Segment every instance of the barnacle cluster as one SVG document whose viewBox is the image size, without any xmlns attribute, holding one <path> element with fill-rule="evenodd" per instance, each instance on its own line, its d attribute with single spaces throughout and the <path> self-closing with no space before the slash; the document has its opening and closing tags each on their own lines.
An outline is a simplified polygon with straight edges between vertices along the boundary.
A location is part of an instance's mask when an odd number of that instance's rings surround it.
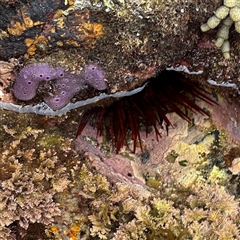
<svg viewBox="0 0 240 240">
<path fill-rule="evenodd" d="M 217 35 L 217 39 L 215 43 L 216 46 L 221 49 L 225 58 L 228 59 L 230 58 L 230 44 L 228 39 L 229 37 L 229 30 L 233 24 L 234 22 L 235 26 L 235 30 L 239 33 L 240 33 L 240 1 L 238 0 L 224 0 L 224 4 L 218 8 L 215 12 L 213 16 L 208 19 L 207 23 L 201 25 L 201 30 L 204 32 L 208 31 L 208 30 L 216 28 L 220 23 L 222 20 L 222 24 L 218 31 Z"/>
</svg>

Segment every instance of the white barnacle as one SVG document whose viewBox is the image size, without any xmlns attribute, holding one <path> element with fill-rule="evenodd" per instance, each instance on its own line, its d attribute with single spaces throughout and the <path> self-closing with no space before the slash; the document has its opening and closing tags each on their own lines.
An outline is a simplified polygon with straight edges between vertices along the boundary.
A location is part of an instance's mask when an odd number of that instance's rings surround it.
<svg viewBox="0 0 240 240">
<path fill-rule="evenodd" d="M 215 45 L 222 50 L 223 54 L 226 59 L 230 59 L 230 45 L 228 40 L 229 38 L 229 31 L 234 22 L 235 28 L 235 29 L 239 34 L 240 32 L 240 0 L 224 0 L 224 2 L 222 6 L 221 6 L 215 11 L 213 16 L 209 18 L 207 22 L 206 23 L 201 25 L 201 31 L 205 32 L 211 29 L 213 29 L 220 25 L 220 27 L 217 34 L 217 38 L 215 42 Z"/>
</svg>

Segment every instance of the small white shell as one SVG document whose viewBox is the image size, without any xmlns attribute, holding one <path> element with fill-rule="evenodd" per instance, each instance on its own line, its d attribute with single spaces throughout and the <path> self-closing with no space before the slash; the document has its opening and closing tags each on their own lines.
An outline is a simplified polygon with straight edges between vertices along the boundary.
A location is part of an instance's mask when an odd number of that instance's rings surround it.
<svg viewBox="0 0 240 240">
<path fill-rule="evenodd" d="M 229 8 L 225 6 L 222 6 L 218 8 L 215 13 L 216 17 L 220 19 L 224 19 L 226 16 L 227 18 L 227 16 L 229 12 Z"/>
<path fill-rule="evenodd" d="M 238 1 L 236 0 L 224 0 L 224 5 L 227 7 L 231 8 L 236 6 Z"/>
<path fill-rule="evenodd" d="M 218 26 L 221 20 L 216 17 L 217 16 L 213 16 L 209 18 L 207 22 L 207 25 L 210 26 L 208 27 L 212 29 Z"/>
</svg>

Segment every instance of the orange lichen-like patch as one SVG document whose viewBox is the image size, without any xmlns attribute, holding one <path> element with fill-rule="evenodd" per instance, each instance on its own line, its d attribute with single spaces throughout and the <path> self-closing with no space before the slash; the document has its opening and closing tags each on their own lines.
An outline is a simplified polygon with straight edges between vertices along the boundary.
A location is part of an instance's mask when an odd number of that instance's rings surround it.
<svg viewBox="0 0 240 240">
<path fill-rule="evenodd" d="M 104 32 L 103 34 L 102 28 L 103 28 L 102 24 L 96 23 L 83 23 L 83 28 L 84 34 L 88 37 L 93 38 L 97 38 L 103 36 Z"/>
<path fill-rule="evenodd" d="M 77 240 L 79 239 L 78 236 L 80 231 L 80 227 L 79 225 L 75 225 L 73 226 L 68 230 L 66 230 L 64 234 L 69 237 L 71 237 L 69 238 L 73 240 Z"/>
<path fill-rule="evenodd" d="M 8 30 L 9 34 L 16 36 L 20 36 L 24 31 L 35 26 L 43 24 L 43 22 L 39 21 L 33 22 L 33 20 L 29 17 L 28 13 L 23 10 L 23 11 L 18 10 L 18 13 L 21 17 L 23 21 L 24 22 L 20 22 L 13 19 L 8 26 Z"/>
<path fill-rule="evenodd" d="M 20 36 L 26 29 L 26 27 L 22 24 L 20 22 L 16 22 L 12 20 L 10 24 L 10 27 L 6 28 L 8 29 L 9 34 L 16 36 Z M 12 26 L 14 27 L 11 27 Z"/>
<path fill-rule="evenodd" d="M 6 34 L 0 34 L 0 37 L 3 36 L 9 37 L 14 36 L 25 36 L 18 39 L 19 42 L 23 44 L 23 48 L 19 48 L 19 44 L 13 44 L 12 53 L 13 55 L 22 54 L 26 57 L 33 56 L 38 49 L 44 51 L 48 48 L 51 48 L 55 46 L 63 46 L 82 47 L 86 49 L 93 48 L 100 37 L 104 35 L 103 26 L 101 23 L 94 22 L 93 18 L 88 10 L 82 11 L 80 10 L 68 12 L 68 10 L 73 6 L 74 0 L 65 0 L 66 9 L 62 4 L 63 2 L 59 5 L 60 9 L 53 8 L 53 4 L 55 0 L 48 0 L 49 10 L 47 10 L 47 7 L 40 6 L 41 14 L 37 15 L 37 3 L 30 5 L 24 5 L 20 8 L 16 10 L 17 14 L 13 16 L 10 22 L 7 26 Z M 10 55 L 9 51 L 4 51 L 6 56 Z M 60 2 L 56 0 L 56 3 Z"/>
<path fill-rule="evenodd" d="M 34 26 L 42 25 L 44 23 L 40 21 L 37 21 L 33 23 L 33 27 Z"/>
<path fill-rule="evenodd" d="M 26 17 L 24 18 L 23 19 L 23 23 L 27 30 L 27 28 L 30 28 L 34 26 L 34 24 L 31 18 L 30 17 Z"/>
<path fill-rule="evenodd" d="M 67 27 L 64 25 L 65 22 L 66 24 L 68 29 L 74 36 L 79 43 L 85 48 L 92 48 L 95 44 L 98 38 L 104 35 L 103 29 L 103 25 L 99 23 L 94 22 L 93 23 L 90 15 L 90 11 L 74 11 L 70 17 L 71 21 L 67 19 L 66 18 L 66 22 L 60 21 L 58 24 L 59 27 L 63 28 Z"/>
<path fill-rule="evenodd" d="M 68 4 L 70 8 L 71 7 L 74 5 L 74 0 L 68 0 Z"/>
<path fill-rule="evenodd" d="M 34 43 L 35 39 L 27 38 L 26 37 L 25 42 L 26 46 L 30 47 L 33 43 Z"/>
<path fill-rule="evenodd" d="M 53 232 L 58 232 L 59 231 L 57 227 L 53 226 L 49 229 Z"/>
<path fill-rule="evenodd" d="M 57 23 L 57 27 L 61 29 L 63 29 L 65 25 L 64 20 L 66 18 L 61 17 L 63 18 L 58 19 Z"/>
<path fill-rule="evenodd" d="M 37 49 L 36 45 L 32 45 L 28 48 L 27 53 L 24 55 L 27 59 L 29 55 L 30 56 L 34 55 Z"/>
<path fill-rule="evenodd" d="M 76 46 L 74 47 L 80 46 L 78 42 L 71 39 L 63 41 L 68 45 L 69 45 Z"/>
<path fill-rule="evenodd" d="M 30 56 L 34 55 L 37 49 L 37 44 L 42 44 L 46 45 L 47 43 L 47 38 L 44 36 L 36 36 L 36 38 L 35 39 L 27 38 L 25 39 L 25 43 L 28 48 L 27 53 L 26 52 L 25 57 L 28 57 L 30 54 Z"/>
<path fill-rule="evenodd" d="M 62 9 L 58 9 L 54 14 L 52 18 L 55 19 L 59 19 L 62 15 L 64 11 Z"/>
</svg>

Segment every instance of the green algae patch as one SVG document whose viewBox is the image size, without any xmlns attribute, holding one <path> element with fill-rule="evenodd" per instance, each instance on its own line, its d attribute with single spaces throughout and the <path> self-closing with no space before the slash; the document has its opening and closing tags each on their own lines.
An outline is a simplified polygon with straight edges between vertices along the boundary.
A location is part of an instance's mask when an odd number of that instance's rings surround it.
<svg viewBox="0 0 240 240">
<path fill-rule="evenodd" d="M 55 131 L 53 132 L 45 132 L 39 136 L 38 143 L 39 147 L 42 148 L 61 148 L 65 140 L 64 139 L 60 132 Z"/>
</svg>

